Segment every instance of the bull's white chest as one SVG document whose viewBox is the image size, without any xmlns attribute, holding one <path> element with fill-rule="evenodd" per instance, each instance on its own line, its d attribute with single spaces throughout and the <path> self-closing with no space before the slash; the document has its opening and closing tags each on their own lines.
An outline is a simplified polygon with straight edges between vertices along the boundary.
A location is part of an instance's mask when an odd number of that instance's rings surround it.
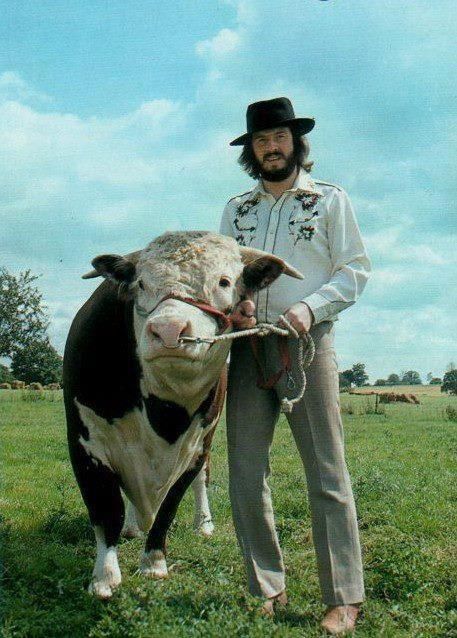
<svg viewBox="0 0 457 638">
<path fill-rule="evenodd" d="M 191 468 L 197 458 L 203 452 L 203 439 L 209 429 L 202 427 L 201 416 L 195 417 L 187 429 L 175 442 L 170 444 L 155 433 L 149 422 L 145 411 L 137 408 L 111 423 L 99 416 L 90 408 L 75 400 L 81 418 L 89 433 L 88 441 L 80 436 L 80 442 L 93 459 L 93 463 L 102 463 L 120 476 L 123 489 L 136 508 L 139 528 L 146 532 L 151 527 L 160 505 L 171 487 L 186 469 Z"/>
</svg>

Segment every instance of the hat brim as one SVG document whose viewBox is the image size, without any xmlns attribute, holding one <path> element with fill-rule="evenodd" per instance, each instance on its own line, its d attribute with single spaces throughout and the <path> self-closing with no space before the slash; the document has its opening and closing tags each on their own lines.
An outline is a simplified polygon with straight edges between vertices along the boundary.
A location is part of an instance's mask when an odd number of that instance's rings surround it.
<svg viewBox="0 0 457 638">
<path fill-rule="evenodd" d="M 310 132 L 314 128 L 315 124 L 315 120 L 312 118 L 292 118 L 294 119 L 285 120 L 276 124 L 273 128 L 277 128 L 282 126 L 286 126 L 290 124 L 294 125 L 294 128 L 298 131 L 300 135 L 304 135 Z M 229 146 L 240 146 L 246 144 L 251 138 L 253 133 L 258 131 L 254 131 L 250 133 L 246 133 L 241 136 L 230 142 Z M 261 130 L 269 130 L 267 129 L 258 129 Z"/>
</svg>

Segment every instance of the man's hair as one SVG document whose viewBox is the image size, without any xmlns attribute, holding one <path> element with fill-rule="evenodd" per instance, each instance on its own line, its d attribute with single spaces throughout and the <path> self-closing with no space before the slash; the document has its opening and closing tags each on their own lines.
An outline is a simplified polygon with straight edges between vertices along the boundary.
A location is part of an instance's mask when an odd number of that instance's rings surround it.
<svg viewBox="0 0 457 638">
<path fill-rule="evenodd" d="M 293 145 L 297 168 L 303 168 L 307 173 L 311 172 L 313 161 L 309 161 L 308 158 L 310 147 L 306 136 L 301 136 L 293 126 L 289 126 L 293 139 Z M 254 179 L 259 179 L 261 176 L 261 167 L 255 156 L 252 146 L 252 136 L 244 145 L 238 161 L 241 167 Z"/>
</svg>

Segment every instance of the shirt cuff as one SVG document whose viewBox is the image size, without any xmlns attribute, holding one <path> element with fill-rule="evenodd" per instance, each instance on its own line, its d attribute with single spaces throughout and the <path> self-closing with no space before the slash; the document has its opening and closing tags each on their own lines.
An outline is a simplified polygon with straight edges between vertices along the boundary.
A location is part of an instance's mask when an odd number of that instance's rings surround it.
<svg viewBox="0 0 457 638">
<path fill-rule="evenodd" d="M 301 300 L 301 302 L 307 304 L 311 311 L 314 318 L 313 326 L 325 320 L 337 320 L 338 313 L 353 305 L 354 301 L 345 302 L 341 301 L 335 301 L 331 302 L 322 295 L 316 292 Z"/>
<path fill-rule="evenodd" d="M 317 324 L 326 319 L 329 315 L 329 305 L 331 308 L 331 303 L 324 297 L 318 293 L 314 293 L 301 300 L 301 302 L 305 303 L 310 309 L 314 318 L 313 325 Z"/>
</svg>

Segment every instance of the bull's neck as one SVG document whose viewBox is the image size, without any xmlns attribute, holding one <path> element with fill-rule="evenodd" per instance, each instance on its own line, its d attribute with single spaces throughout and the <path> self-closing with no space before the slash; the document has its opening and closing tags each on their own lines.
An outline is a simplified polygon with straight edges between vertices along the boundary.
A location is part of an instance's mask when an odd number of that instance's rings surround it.
<svg viewBox="0 0 457 638">
<path fill-rule="evenodd" d="M 147 397 L 152 394 L 165 401 L 172 402 L 184 407 L 191 417 L 208 396 L 211 390 L 217 383 L 227 358 L 230 347 L 230 341 L 225 341 L 213 345 L 202 360 L 192 362 L 184 361 L 177 357 L 164 357 L 153 364 L 143 364 L 143 377 L 141 381 L 142 396 Z"/>
</svg>

